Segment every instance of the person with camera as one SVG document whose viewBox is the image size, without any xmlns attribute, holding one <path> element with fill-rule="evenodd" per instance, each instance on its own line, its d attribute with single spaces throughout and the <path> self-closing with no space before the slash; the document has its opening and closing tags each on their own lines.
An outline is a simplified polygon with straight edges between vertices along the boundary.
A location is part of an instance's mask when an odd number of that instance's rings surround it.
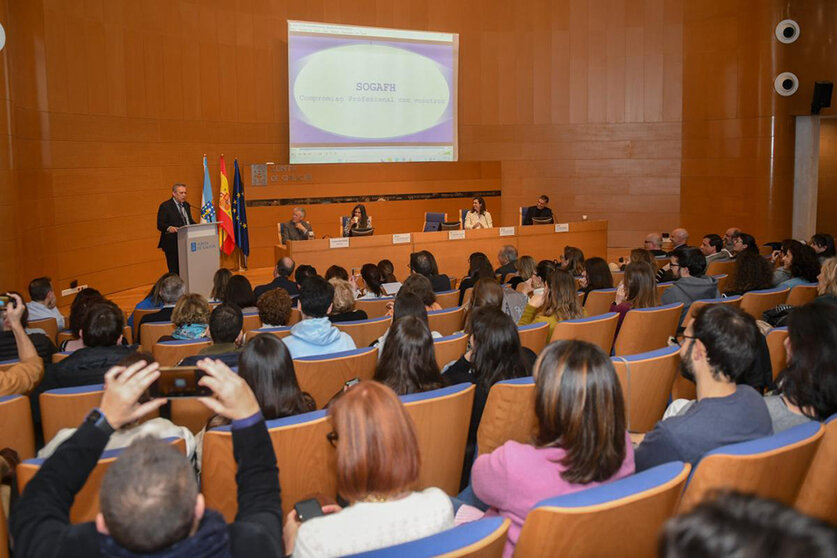
<svg viewBox="0 0 837 558">
<path fill-rule="evenodd" d="M 44 364 L 33 343 L 25 331 L 22 321 L 22 317 L 26 308 L 20 296 L 14 293 L 6 293 L 1 309 L 5 315 L 4 319 L 14 336 L 19 362 L 8 369 L 0 372 L 0 396 L 4 396 L 16 394 L 25 394 L 32 390 L 42 378 L 44 371 Z"/>
<path fill-rule="evenodd" d="M 59 548 L 62 556 L 130 556 L 152 554 L 169 557 L 220 556 L 282 556 L 282 512 L 276 458 L 257 400 L 246 382 L 218 360 L 203 359 L 197 366 L 206 373 L 197 383 L 210 390 L 214 396 L 199 398 L 210 410 L 232 420 L 233 451 L 237 462 L 238 511 L 235 522 L 227 524 L 219 512 L 207 509 L 188 459 L 165 441 L 144 437 L 133 442 L 107 470 L 100 491 L 100 512 L 93 523 L 70 524 L 70 510 L 76 493 L 80 490 L 98 461 L 113 431 L 158 409 L 167 400 L 155 399 L 139 404 L 140 397 L 160 376 L 157 364 L 141 361 L 127 367 L 113 367 L 105 374 L 105 387 L 100 406 L 90 412 L 76 432 L 42 465 L 11 512 L 10 532 L 15 544 L 15 555 L 23 557 L 53 556 Z"/>
</svg>

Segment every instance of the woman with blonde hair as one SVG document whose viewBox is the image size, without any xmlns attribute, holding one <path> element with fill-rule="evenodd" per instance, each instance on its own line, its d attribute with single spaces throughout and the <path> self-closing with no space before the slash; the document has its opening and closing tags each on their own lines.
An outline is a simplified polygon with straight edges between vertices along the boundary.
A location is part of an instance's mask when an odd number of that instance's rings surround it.
<svg viewBox="0 0 837 558">
<path fill-rule="evenodd" d="M 529 279 L 536 274 L 537 268 L 537 264 L 535 260 L 532 256 L 523 256 L 515 261 L 514 265 L 518 275 L 511 277 L 508 282 L 511 289 L 517 290 L 519 285 Z"/>
<path fill-rule="evenodd" d="M 824 260 L 818 278 L 818 300 L 833 304 L 837 304 L 837 257 L 832 257 Z"/>
<path fill-rule="evenodd" d="M 211 309 L 207 300 L 202 294 L 192 293 L 181 296 L 172 311 L 171 320 L 176 327 L 172 335 L 162 337 L 159 341 L 172 340 L 190 340 L 208 337 L 208 327 Z"/>
<path fill-rule="evenodd" d="M 348 281 L 333 277 L 328 281 L 334 288 L 334 294 L 332 306 L 332 312 L 328 317 L 332 323 L 351 321 L 367 320 L 368 316 L 364 310 L 355 310 L 355 300 L 354 289 Z"/>
<path fill-rule="evenodd" d="M 346 508 L 330 504 L 322 509 L 326 514 L 301 523 L 294 510 L 287 515 L 284 530 L 285 552 L 295 557 L 320 557 L 343 556 L 390 546 L 429 536 L 453 527 L 453 513 L 451 500 L 441 489 L 432 487 L 417 492 L 413 489 L 419 478 L 421 458 L 415 426 L 403 405 L 391 389 L 375 381 L 363 381 L 349 389 L 330 406 L 329 416 L 333 430 L 327 436 L 336 449 L 337 487 L 339 494 L 350 503 Z"/>
<path fill-rule="evenodd" d="M 583 318 L 585 314 L 577 295 L 574 277 L 567 269 L 556 269 L 544 286 L 544 292 L 540 294 L 534 294 L 529 301 L 518 324 L 523 325 L 539 322 L 546 322 L 550 325 L 547 340 L 551 339 L 555 324 L 564 320 Z"/>
<path fill-rule="evenodd" d="M 627 312 L 632 309 L 656 307 L 661 304 L 656 287 L 656 281 L 652 265 L 645 262 L 630 262 L 626 268 L 624 279 L 619 284 L 615 297 L 615 301 L 611 306 L 610 311 L 619 313 L 616 332 L 618 333 Z"/>
</svg>

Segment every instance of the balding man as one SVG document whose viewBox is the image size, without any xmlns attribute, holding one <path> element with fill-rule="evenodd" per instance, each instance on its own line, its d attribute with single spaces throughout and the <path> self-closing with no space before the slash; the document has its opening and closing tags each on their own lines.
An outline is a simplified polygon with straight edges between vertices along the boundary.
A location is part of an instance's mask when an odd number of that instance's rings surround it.
<svg viewBox="0 0 837 558">
<path fill-rule="evenodd" d="M 724 248 L 729 254 L 734 254 L 733 244 L 733 240 L 735 236 L 741 232 L 741 229 L 737 227 L 731 227 L 726 230 L 723 238 Z"/>
<path fill-rule="evenodd" d="M 644 243 L 644 248 L 650 252 L 655 256 L 667 256 L 666 252 L 662 250 L 662 236 L 658 233 L 651 233 L 646 236 Z"/>
<path fill-rule="evenodd" d="M 306 240 L 315 236 L 311 225 L 305 220 L 306 214 L 305 208 L 299 207 L 295 207 L 293 211 L 291 220 L 281 224 L 281 242 L 286 245 L 289 240 L 297 241 Z"/>
<path fill-rule="evenodd" d="M 180 227 L 196 223 L 191 215 L 191 209 L 187 199 L 187 188 L 185 184 L 177 183 L 172 186 L 172 197 L 159 205 L 157 219 L 157 227 L 160 232 L 160 238 L 158 244 L 158 248 L 164 251 L 169 272 L 179 273 L 179 266 L 177 240 L 177 232 Z"/>
<path fill-rule="evenodd" d="M 257 299 L 264 293 L 277 288 L 282 288 L 287 291 L 290 296 L 294 297 L 299 295 L 297 284 L 289 279 L 295 268 L 295 261 L 288 257 L 283 257 L 277 263 L 273 271 L 274 281 L 265 285 L 258 286 L 254 289 L 254 293 Z"/>
<path fill-rule="evenodd" d="M 683 247 L 688 247 L 689 234 L 687 230 L 683 228 L 675 228 L 671 233 L 671 238 L 673 245 L 672 252 L 678 248 Z"/>
</svg>

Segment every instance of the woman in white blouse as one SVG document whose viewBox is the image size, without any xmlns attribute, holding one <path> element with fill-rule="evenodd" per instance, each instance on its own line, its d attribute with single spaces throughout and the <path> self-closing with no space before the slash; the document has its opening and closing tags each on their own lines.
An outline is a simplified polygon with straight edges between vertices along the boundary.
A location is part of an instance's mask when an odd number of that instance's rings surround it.
<svg viewBox="0 0 837 558">
<path fill-rule="evenodd" d="M 491 214 L 486 209 L 485 203 L 482 197 L 475 197 L 473 200 L 473 209 L 467 212 L 464 225 L 464 229 L 492 228 L 493 224 Z"/>
</svg>

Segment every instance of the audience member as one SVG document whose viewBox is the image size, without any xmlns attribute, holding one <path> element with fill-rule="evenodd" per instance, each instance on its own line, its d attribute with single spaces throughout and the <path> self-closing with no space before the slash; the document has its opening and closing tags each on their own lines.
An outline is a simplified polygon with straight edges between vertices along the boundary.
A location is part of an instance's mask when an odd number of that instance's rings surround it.
<svg viewBox="0 0 837 558">
<path fill-rule="evenodd" d="M 440 310 L 442 309 L 441 305 L 436 301 L 436 296 L 429 279 L 421 274 L 413 273 L 406 278 L 399 291 L 399 295 L 402 292 L 415 294 L 422 300 L 428 312 Z"/>
<path fill-rule="evenodd" d="M 467 212 L 463 226 L 465 230 L 485 228 L 493 228 L 493 223 L 491 215 L 486 209 L 486 205 L 484 199 L 481 197 L 474 197 L 472 205 L 472 209 Z"/>
<path fill-rule="evenodd" d="M 479 456 L 473 465 L 471 479 L 474 495 L 488 507 L 486 516 L 501 516 L 511 521 L 503 556 L 511 557 L 525 519 L 532 507 L 541 500 L 583 490 L 633 474 L 635 468 L 633 450 L 626 428 L 624 400 L 619 380 L 608 356 L 599 348 L 587 342 L 574 340 L 554 342 L 542 352 L 534 368 L 535 387 L 534 406 L 537 419 L 537 429 L 531 444 L 509 441 L 490 453 Z"/>
<path fill-rule="evenodd" d="M 483 278 L 477 281 L 473 289 L 471 298 L 465 306 L 463 331 L 470 335 L 471 333 L 471 318 L 475 310 L 484 307 L 491 307 L 502 310 L 503 306 L 504 294 L 503 289 L 494 279 L 488 278 Z"/>
<path fill-rule="evenodd" d="M 352 211 L 352 216 L 346 220 L 343 230 L 343 236 L 346 237 L 351 236 L 353 231 L 360 229 L 361 230 L 372 228 L 372 217 L 367 214 L 367 210 L 363 204 L 357 204 Z"/>
<path fill-rule="evenodd" d="M 451 283 L 449 277 L 443 274 L 439 274 L 438 267 L 434 256 L 429 251 L 423 250 L 424 251 L 415 252 L 410 255 L 410 268 L 413 273 L 421 274 L 429 279 L 434 292 L 443 292 L 451 290 Z"/>
<path fill-rule="evenodd" d="M 50 318 L 55 318 L 57 323 L 58 331 L 63 330 L 65 325 L 65 319 L 57 307 L 57 300 L 50 277 L 40 277 L 30 281 L 28 288 L 31 301 L 26 304 L 28 311 L 28 320 L 33 321 Z"/>
<path fill-rule="evenodd" d="M 394 266 L 392 262 L 388 259 L 384 259 L 378 262 L 377 266 L 382 279 L 382 282 L 387 283 L 393 283 L 398 282 L 394 274 Z"/>
<path fill-rule="evenodd" d="M 580 277 L 584 269 L 583 263 L 585 259 L 581 249 L 571 246 L 565 246 L 563 252 L 563 260 L 561 268 L 567 270 L 575 277 Z"/>
<path fill-rule="evenodd" d="M 835 251 L 835 242 L 833 237 L 831 234 L 823 233 L 817 233 L 811 237 L 810 245 L 816 253 L 821 265 L 826 259 L 837 256 L 837 251 Z"/>
<path fill-rule="evenodd" d="M 315 267 L 305 264 L 303 264 L 297 267 L 294 277 L 298 288 L 299 288 L 304 280 L 308 278 L 318 276 Z"/>
<path fill-rule="evenodd" d="M 156 439 L 177 438 L 182 438 L 185 442 L 187 458 L 192 459 L 195 452 L 195 438 L 190 430 L 186 427 L 176 425 L 168 419 L 160 417 L 156 417 L 143 421 L 133 421 L 125 424 L 120 428 L 114 431 L 106 445 L 104 451 L 113 450 L 127 447 L 138 438 L 148 436 Z M 74 435 L 78 428 L 62 428 L 55 435 L 42 449 L 38 451 L 37 457 L 41 459 L 47 458 L 53 454 L 61 444 Z M 151 353 L 137 351 L 128 355 L 115 365 L 119 367 L 128 367 L 141 361 L 149 365 L 156 362 Z M 147 392 L 140 396 L 138 401 L 140 405 L 151 400 Z"/>
<path fill-rule="evenodd" d="M 334 291 L 333 287 L 324 279 L 320 277 L 312 277 L 305 280 L 301 286 L 299 301 L 302 320 L 292 327 L 290 336 L 281 339 L 287 346 L 292 358 L 315 355 L 321 355 L 355 349 L 355 343 L 348 334 L 337 329 L 328 319 L 328 315 L 332 310 Z"/>
<path fill-rule="evenodd" d="M 684 558 L 780 556 L 814 558 L 832 558 L 837 555 L 837 531 L 833 526 L 803 514 L 778 502 L 733 492 L 718 492 L 704 500 L 688 513 L 671 518 L 666 524 L 659 537 L 659 558 Z"/>
<path fill-rule="evenodd" d="M 715 234 L 709 234 L 704 236 L 700 247 L 700 250 L 706 259 L 707 264 L 716 261 L 723 262 L 731 260 L 733 255 L 724 249 L 723 241 L 719 235 Z"/>
<path fill-rule="evenodd" d="M 331 265 L 326 271 L 324 278 L 329 281 L 334 278 L 340 279 L 344 281 L 349 281 L 349 275 L 347 271 L 344 267 L 337 265 Z"/>
<path fill-rule="evenodd" d="M 647 262 L 631 262 L 626 268 L 624 278 L 620 283 L 615 294 L 615 301 L 611 306 L 610 311 L 619 313 L 616 331 L 617 335 L 620 330 L 625 316 L 629 310 L 655 307 L 660 305 L 660 300 L 657 290 L 652 267 Z"/>
<path fill-rule="evenodd" d="M 794 309 L 788 317 L 788 336 L 785 343 L 788 358 L 787 366 L 777 378 L 778 394 L 764 398 L 772 420 L 774 434 L 809 420 L 823 421 L 837 412 L 837 306 L 820 302 L 814 302 Z"/>
<path fill-rule="evenodd" d="M 549 324 L 548 340 L 551 339 L 555 324 L 564 320 L 583 318 L 585 314 L 577 295 L 574 278 L 566 269 L 557 269 L 551 276 L 551 280 L 545 284 L 543 294 L 534 294 L 529 301 L 518 324 L 523 325 L 540 322 L 545 322 Z"/>
<path fill-rule="evenodd" d="M 40 330 L 29 330 L 28 325 L 28 309 L 24 303 L 19 321 L 31 343 L 35 346 L 36 351 L 46 365 L 52 362 L 52 356 L 57 350 L 52 340 Z M 19 359 L 18 344 L 12 326 L 12 320 L 5 315 L 5 306 L 0 304 L 0 361 L 14 360 Z M 6 296 L 16 295 L 22 299 L 21 294 L 11 290 Z"/>
<path fill-rule="evenodd" d="M 292 217 L 290 221 L 281 223 L 280 228 L 280 236 L 282 244 L 287 245 L 289 241 L 303 241 L 315 237 L 311 224 L 305 220 L 306 212 L 304 208 L 300 207 L 295 207 L 292 212 Z"/>
<path fill-rule="evenodd" d="M 494 279 L 495 275 L 494 270 L 487 256 L 481 252 L 474 252 L 469 257 L 469 268 L 468 275 L 461 280 L 459 288 L 459 299 L 458 304 L 461 306 L 464 300 L 464 294 L 467 289 L 473 287 L 480 278 L 489 278 Z"/>
<path fill-rule="evenodd" d="M 500 265 L 495 271 L 495 275 L 500 275 L 500 282 L 505 284 L 507 275 L 516 273 L 516 268 L 515 264 L 518 257 L 518 250 L 512 245 L 506 245 L 498 252 L 498 261 Z"/>
<path fill-rule="evenodd" d="M 159 309 L 163 307 L 163 302 L 160 296 L 160 289 L 163 281 L 168 277 L 176 274 L 169 272 L 159 277 L 148 293 L 135 307 L 128 319 L 127 325 L 133 328 L 134 326 L 134 317 L 137 310 L 142 310 Z M 216 278 L 218 274 L 216 271 Z"/>
<path fill-rule="evenodd" d="M 756 252 L 748 250 L 743 250 L 737 253 L 736 259 L 735 273 L 731 283 L 726 287 L 725 294 L 729 296 L 741 295 L 754 290 L 759 290 L 771 288 L 772 284 L 772 276 L 773 272 L 772 267 L 768 261 Z"/>
<path fill-rule="evenodd" d="M 265 285 L 257 286 L 254 290 L 254 294 L 256 299 L 266 292 L 278 288 L 284 289 L 290 296 L 294 297 L 298 295 L 298 285 L 289 279 L 294 270 L 295 264 L 294 260 L 288 257 L 283 257 L 278 260 L 273 272 L 273 281 Z"/>
<path fill-rule="evenodd" d="M 736 258 L 743 252 L 748 251 L 759 255 L 759 247 L 754 237 L 746 233 L 738 232 L 733 234 L 733 252 Z"/>
<path fill-rule="evenodd" d="M 442 379 L 436 359 L 433 341 L 428 325 L 419 318 L 412 316 L 404 316 L 393 322 L 389 330 L 386 343 L 375 371 L 374 380 L 382 383 L 390 388 L 398 395 L 404 395 L 428 391 L 442 387 Z"/>
<path fill-rule="evenodd" d="M 210 301 L 219 303 L 224 302 L 225 295 L 227 286 L 232 275 L 231 270 L 222 267 L 216 271 L 213 277 L 213 286 L 210 295 Z"/>
<path fill-rule="evenodd" d="M 816 300 L 832 304 L 837 305 L 837 257 L 832 257 L 825 260 L 821 267 L 820 273 L 818 276 L 818 296 Z"/>
<path fill-rule="evenodd" d="M 439 488 L 427 488 L 420 492 L 413 491 L 419 480 L 421 458 L 417 436 L 412 420 L 393 391 L 377 382 L 365 381 L 352 387 L 330 406 L 329 414 L 333 429 L 328 438 L 336 448 L 337 492 L 350 503 L 345 509 L 335 505 L 323 506 L 324 516 L 311 518 L 301 524 L 294 509 L 287 514 L 284 532 L 285 552 L 299 558 L 348 555 L 393 545 L 429 536 L 453 527 L 453 512 L 450 498 Z"/>
<path fill-rule="evenodd" d="M 232 303 L 226 302 L 213 309 L 209 319 L 209 331 L 212 341 L 211 345 L 200 350 L 198 355 L 186 357 L 181 361 L 180 366 L 193 366 L 205 356 L 210 355 L 227 365 L 233 367 L 238 365 L 238 359 L 244 337 L 243 324 L 243 315 L 240 308 Z"/>
<path fill-rule="evenodd" d="M 584 262 L 581 277 L 579 281 L 579 285 L 584 293 L 582 304 L 585 304 L 590 291 L 596 290 L 613 288 L 613 276 L 607 263 L 603 258 L 597 257 L 587 258 Z"/>
<path fill-rule="evenodd" d="M 677 228 L 672 230 L 670 236 L 672 243 L 672 249 L 668 255 L 670 256 L 676 250 L 681 247 L 689 247 L 688 244 L 689 234 L 687 230 L 683 228 Z"/>
<path fill-rule="evenodd" d="M 515 261 L 515 269 L 517 273 L 516 275 L 511 277 L 508 282 L 510 287 L 517 291 L 520 284 L 528 280 L 536 274 L 537 266 L 533 257 L 529 256 L 523 256 Z"/>
<path fill-rule="evenodd" d="M 773 285 L 779 287 L 786 287 L 790 288 L 802 284 L 817 282 L 817 277 L 820 271 L 820 265 L 814 249 L 796 240 L 790 239 L 783 241 L 781 250 L 782 264 L 773 274 Z"/>
<path fill-rule="evenodd" d="M 375 264 L 368 263 L 361 266 L 361 277 L 363 278 L 365 285 L 365 294 L 357 298 L 361 299 L 376 298 L 387 296 L 383 288 L 383 279 L 378 268 Z"/>
<path fill-rule="evenodd" d="M 161 337 L 158 341 L 179 340 L 190 340 L 208 337 L 209 320 L 211 309 L 206 299 L 201 294 L 193 293 L 182 296 L 175 305 L 171 318 L 176 327 L 171 335 Z"/>
<path fill-rule="evenodd" d="M 742 231 L 736 227 L 729 227 L 725 232 L 723 238 L 724 248 L 729 254 L 734 254 L 734 237 Z"/>
<path fill-rule="evenodd" d="M 620 268 L 623 272 L 629 263 L 641 262 L 648 263 L 653 269 L 657 269 L 657 258 L 649 251 L 643 248 L 636 248 L 631 250 L 628 261 L 623 263 Z M 619 261 L 623 261 L 621 257 Z"/>
<path fill-rule="evenodd" d="M 328 316 L 329 320 L 333 323 L 364 320 L 368 319 L 367 313 L 363 310 L 355 309 L 355 299 L 354 290 L 351 284 L 347 281 L 334 277 L 327 282 L 332 285 L 334 292 L 332 310 Z"/>
<path fill-rule="evenodd" d="M 753 318 L 741 310 L 728 305 L 708 305 L 697 311 L 694 321 L 687 326 L 680 352 L 681 360 L 680 371 L 683 376 L 696 384 L 697 401 L 684 414 L 659 421 L 653 430 L 646 435 L 636 450 L 636 467 L 638 471 L 671 461 L 685 461 L 694 464 L 707 452 L 720 446 L 751 440 L 771 435 L 773 431 L 766 404 L 758 392 L 748 385 L 735 385 L 740 375 L 751 367 L 755 359 L 760 333 Z"/>
<path fill-rule="evenodd" d="M 63 342 L 59 348 L 62 351 L 73 351 L 84 346 L 83 342 L 80 338 L 80 334 L 85 316 L 88 309 L 95 303 L 104 302 L 105 299 L 98 290 L 91 288 L 84 288 L 76 294 L 76 296 L 71 304 L 69 319 L 69 329 L 74 338 Z"/>
<path fill-rule="evenodd" d="M 280 327 L 287 325 L 289 319 L 291 314 L 291 309 L 293 302 L 286 290 L 282 288 L 278 288 L 267 291 L 257 298 L 257 307 L 259 312 L 259 316 L 263 328 Z"/>
<path fill-rule="evenodd" d="M 528 207 L 524 215 L 522 223 L 523 226 L 533 225 L 533 218 L 544 219 L 554 219 L 552 209 L 546 206 L 549 202 L 549 198 L 545 193 L 538 198 L 536 205 Z"/>
<path fill-rule="evenodd" d="M 225 295 L 225 303 L 233 304 L 239 307 L 243 313 L 252 313 L 257 312 L 256 301 L 256 296 L 252 288 L 250 281 L 243 275 L 233 275 L 228 283 Z"/>
<path fill-rule="evenodd" d="M 680 302 L 684 304 L 681 314 L 681 324 L 694 300 L 720 298 L 717 279 L 704 274 L 707 266 L 705 258 L 699 249 L 691 247 L 676 249 L 671 255 L 671 267 L 676 281 L 662 294 L 661 301 L 663 305 Z"/>
<path fill-rule="evenodd" d="M 16 352 L 20 361 L 0 373 L 0 397 L 15 394 L 27 394 L 38 384 L 44 373 L 44 362 L 38 354 L 34 345 L 25 331 L 24 326 L 21 320 L 26 307 L 19 295 L 12 293 L 5 293 L 15 302 L 6 304 L 3 308 L 5 329 L 4 333 L 10 332 L 14 339 Z"/>
<path fill-rule="evenodd" d="M 100 489 L 101 511 L 94 523 L 70 525 L 70 511 L 75 495 L 85 483 L 114 431 L 149 414 L 166 402 L 163 398 L 137 405 L 138 399 L 159 375 L 156 364 L 137 363 L 127 368 L 113 367 L 105 377 L 105 391 L 100 406 L 92 411 L 77 430 L 41 467 L 13 509 L 10 519 L 10 532 L 15 542 L 15 552 L 21 556 L 53 555 L 57 549 L 79 556 L 131 556 L 151 554 L 159 556 L 221 556 L 244 557 L 283 555 L 279 474 L 272 445 L 256 400 L 245 381 L 220 363 L 204 360 L 199 366 L 208 373 L 199 382 L 212 390 L 215 396 L 200 399 L 211 410 L 232 419 L 233 443 L 237 462 L 238 508 L 235 522 L 226 526 L 220 513 L 206 509 L 190 462 L 178 450 L 162 441 L 144 437 L 137 440 L 117 458 L 106 473 Z"/>
<path fill-rule="evenodd" d="M 140 341 L 142 325 L 148 323 L 170 322 L 174 307 L 178 300 L 185 294 L 186 288 L 184 281 L 179 276 L 173 274 L 163 280 L 161 284 L 159 293 L 163 306 L 159 311 L 143 316 L 137 328 L 137 342 Z"/>
<path fill-rule="evenodd" d="M 395 298 L 392 310 L 392 325 L 404 316 L 412 316 L 420 320 L 427 325 L 429 330 L 429 325 L 426 306 L 419 296 L 416 294 L 402 289 Z M 385 348 L 385 344 L 391 327 L 383 333 L 373 345 L 378 347 L 378 360 L 382 357 Z M 440 333 L 432 330 L 430 335 L 434 338 L 439 338 L 443 336 Z"/>
<path fill-rule="evenodd" d="M 652 253 L 655 257 L 660 256 L 666 256 L 667 254 L 662 248 L 662 236 L 658 233 L 651 233 L 646 236 L 644 243 L 644 249 L 645 249 Z"/>
</svg>

